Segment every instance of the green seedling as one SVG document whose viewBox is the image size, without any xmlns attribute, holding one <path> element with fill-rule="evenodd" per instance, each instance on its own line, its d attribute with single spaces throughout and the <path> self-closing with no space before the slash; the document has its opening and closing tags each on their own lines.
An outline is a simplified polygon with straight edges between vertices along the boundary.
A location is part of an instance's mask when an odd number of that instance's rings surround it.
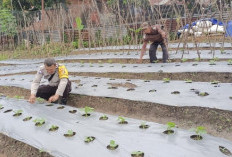
<svg viewBox="0 0 232 157">
<path fill-rule="evenodd" d="M 119 123 L 120 124 L 126 124 L 129 123 L 125 120 L 126 119 L 120 116 L 118 117 Z"/>
<path fill-rule="evenodd" d="M 105 115 L 103 115 L 98 119 L 101 120 L 107 120 L 109 118 Z"/>
<path fill-rule="evenodd" d="M 208 132 L 206 130 L 205 127 L 202 126 L 199 126 L 197 128 L 194 129 L 195 132 L 197 134 L 195 136 L 193 135 L 193 136 L 191 136 L 193 139 L 195 139 L 195 140 L 201 140 L 202 139 L 202 135 L 205 134 Z M 194 137 L 193 137 L 194 136 Z"/>
<path fill-rule="evenodd" d="M 190 79 L 185 79 L 185 81 L 184 79 L 185 83 L 192 83 L 192 80 Z"/>
<path fill-rule="evenodd" d="M 90 63 L 90 67 L 94 67 L 92 63 Z"/>
<path fill-rule="evenodd" d="M 2 104 L 0 104 L 0 110 L 4 108 Z"/>
<path fill-rule="evenodd" d="M 217 84 L 221 82 L 219 81 L 217 81 L 215 80 L 210 83 L 212 84 Z"/>
<path fill-rule="evenodd" d="M 91 115 L 89 114 L 94 111 L 94 108 L 93 108 L 86 106 L 84 106 L 86 107 L 79 110 L 86 112 L 84 113 L 86 114 L 81 115 L 86 117 Z"/>
<path fill-rule="evenodd" d="M 164 83 L 169 83 L 170 82 L 170 78 L 163 78 Z"/>
<path fill-rule="evenodd" d="M 87 137 L 86 137 L 84 141 L 87 143 L 91 142 L 95 140 L 95 137 L 91 136 Z"/>
<path fill-rule="evenodd" d="M 210 95 L 206 92 L 203 92 L 199 93 L 199 96 L 205 96 Z"/>
<path fill-rule="evenodd" d="M 199 62 L 200 60 L 200 58 L 195 58 L 195 61 Z"/>
<path fill-rule="evenodd" d="M 210 60 L 209 66 L 210 65 L 216 65 L 215 60 Z"/>
<path fill-rule="evenodd" d="M 118 144 L 116 144 L 114 140 L 110 140 L 110 143 L 107 147 L 107 149 L 114 150 L 118 148 Z"/>
<path fill-rule="evenodd" d="M 219 146 L 219 150 L 224 154 L 228 156 L 232 156 L 232 153 L 226 148 L 222 146 Z"/>
<path fill-rule="evenodd" d="M 18 110 L 13 112 L 16 113 L 12 116 L 20 116 L 22 114 L 23 110 Z"/>
<path fill-rule="evenodd" d="M 46 100 L 42 98 L 38 97 L 37 99 L 36 97 L 36 101 L 40 104 L 42 104 L 46 102 Z"/>
<path fill-rule="evenodd" d="M 52 125 L 49 129 L 49 131 L 55 131 L 59 129 L 59 127 L 55 125 Z"/>
<path fill-rule="evenodd" d="M 228 65 L 232 65 L 232 59 L 228 60 L 228 64 L 227 62 Z"/>
<path fill-rule="evenodd" d="M 14 98 L 19 99 L 24 99 L 24 97 L 23 96 L 15 95 Z"/>
<path fill-rule="evenodd" d="M 144 129 L 150 128 L 148 127 L 150 126 L 145 123 L 147 122 L 142 122 L 140 126 L 139 127 L 139 128 Z"/>
<path fill-rule="evenodd" d="M 76 133 L 71 130 L 68 130 L 66 134 L 63 135 L 66 137 L 71 137 L 75 135 Z"/>
<path fill-rule="evenodd" d="M 167 124 L 167 130 L 171 130 L 176 127 L 176 124 L 173 122 L 167 122 L 166 126 Z"/>
<path fill-rule="evenodd" d="M 144 156 L 144 152 L 140 151 L 135 151 L 131 153 L 131 156 L 134 157 L 143 157 Z"/>
<path fill-rule="evenodd" d="M 41 125 L 45 124 L 45 119 L 41 118 L 38 118 L 32 121 L 36 123 L 34 124 L 37 126 L 43 126 Z"/>
<path fill-rule="evenodd" d="M 187 58 L 183 58 L 182 57 L 181 62 L 185 62 L 189 60 Z"/>
<path fill-rule="evenodd" d="M 221 54 L 225 54 L 225 50 L 223 48 L 221 49 L 220 50 Z"/>
</svg>

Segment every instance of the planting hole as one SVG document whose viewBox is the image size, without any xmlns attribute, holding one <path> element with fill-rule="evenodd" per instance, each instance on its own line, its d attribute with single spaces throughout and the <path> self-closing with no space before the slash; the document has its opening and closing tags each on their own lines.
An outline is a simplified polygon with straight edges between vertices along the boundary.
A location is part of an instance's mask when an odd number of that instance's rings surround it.
<svg viewBox="0 0 232 157">
<path fill-rule="evenodd" d="M 175 91 L 171 92 L 171 94 L 180 94 L 180 92 L 178 91 Z"/>
<path fill-rule="evenodd" d="M 24 121 L 28 121 L 32 119 L 31 115 L 30 117 L 27 117 L 22 120 Z"/>
<path fill-rule="evenodd" d="M 62 106 L 58 106 L 60 107 L 57 107 L 57 109 L 64 109 L 66 107 Z"/>
<path fill-rule="evenodd" d="M 232 153 L 226 148 L 222 146 L 219 146 L 219 150 L 224 154 L 228 156 L 232 156 Z"/>
<path fill-rule="evenodd" d="M 156 90 L 154 88 L 153 90 L 149 90 L 149 92 L 156 92 Z"/>
<path fill-rule="evenodd" d="M 48 104 L 45 106 L 51 107 L 49 106 L 54 106 L 54 104 L 50 103 L 52 104 Z"/>
<path fill-rule="evenodd" d="M 7 113 L 12 111 L 12 109 L 11 109 L 4 111 L 4 113 Z"/>
<path fill-rule="evenodd" d="M 196 140 L 202 140 L 204 138 L 202 136 L 198 135 L 194 135 L 190 136 L 191 139 Z"/>
<path fill-rule="evenodd" d="M 70 110 L 69 113 L 76 113 L 78 111 L 76 110 Z"/>
<path fill-rule="evenodd" d="M 97 85 L 93 85 L 92 87 L 97 87 Z"/>
<path fill-rule="evenodd" d="M 169 135 L 169 134 L 173 134 L 174 132 L 174 130 L 166 130 L 162 133 Z"/>
<path fill-rule="evenodd" d="M 134 91 L 136 89 L 132 88 L 128 88 L 130 89 L 127 89 L 127 91 Z"/>
</svg>

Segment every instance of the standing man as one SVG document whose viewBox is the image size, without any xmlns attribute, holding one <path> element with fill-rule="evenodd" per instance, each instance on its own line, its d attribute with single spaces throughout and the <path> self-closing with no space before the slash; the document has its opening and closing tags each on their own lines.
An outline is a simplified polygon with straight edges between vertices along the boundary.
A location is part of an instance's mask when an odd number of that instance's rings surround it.
<svg viewBox="0 0 232 157">
<path fill-rule="evenodd" d="M 40 66 L 39 70 L 38 70 L 36 75 L 31 86 L 31 95 L 29 99 L 29 103 L 34 103 L 36 99 L 36 97 L 39 97 L 47 100 L 50 102 L 57 102 L 62 104 L 66 104 L 67 100 L 67 98 L 71 90 L 71 83 L 68 78 L 68 72 L 65 66 L 64 65 L 60 65 L 56 63 L 55 59 L 51 58 L 47 58 L 44 62 L 44 65 Z M 40 80 L 41 82 L 42 77 L 44 77 L 44 79 L 48 79 L 49 84 L 47 85 L 40 85 Z"/>
<path fill-rule="evenodd" d="M 150 59 L 150 63 L 153 63 L 157 61 L 156 53 L 158 45 L 162 45 L 161 46 L 163 53 L 163 63 L 166 63 L 168 59 L 168 52 L 167 47 L 168 41 L 166 33 L 163 31 L 159 25 L 156 25 L 152 26 L 146 22 L 144 22 L 141 26 L 144 35 L 143 38 L 143 44 L 142 48 L 139 62 L 142 63 L 142 59 L 146 51 L 146 47 L 148 42 L 152 42 L 151 46 L 150 44 L 149 55 Z"/>
</svg>

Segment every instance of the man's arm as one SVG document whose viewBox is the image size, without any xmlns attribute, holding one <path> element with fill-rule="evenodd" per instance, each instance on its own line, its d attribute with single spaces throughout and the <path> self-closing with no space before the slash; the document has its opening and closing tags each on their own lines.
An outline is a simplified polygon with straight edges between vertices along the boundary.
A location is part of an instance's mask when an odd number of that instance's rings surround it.
<svg viewBox="0 0 232 157">
<path fill-rule="evenodd" d="M 59 99 L 59 96 L 63 96 L 63 94 L 67 85 L 68 81 L 68 79 L 67 78 L 63 78 L 59 80 L 61 81 L 60 82 L 56 91 L 55 95 L 54 95 L 49 98 L 49 102 L 54 102 Z"/>
<path fill-rule="evenodd" d="M 140 63 L 142 63 L 142 59 L 146 51 L 146 47 L 148 42 L 146 41 L 144 41 L 143 44 L 141 51 L 139 62 Z"/>
<path fill-rule="evenodd" d="M 31 86 L 31 93 L 30 97 L 28 101 L 31 103 L 34 103 L 36 99 L 36 94 L 41 80 L 43 75 L 41 70 L 40 68 L 36 74 Z"/>
</svg>

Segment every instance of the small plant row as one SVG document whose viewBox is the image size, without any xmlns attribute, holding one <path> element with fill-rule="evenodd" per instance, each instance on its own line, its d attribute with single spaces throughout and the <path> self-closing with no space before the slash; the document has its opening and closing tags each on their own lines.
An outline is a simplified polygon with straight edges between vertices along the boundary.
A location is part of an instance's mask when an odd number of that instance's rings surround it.
<svg viewBox="0 0 232 157">
<path fill-rule="evenodd" d="M 192 139 L 195 140 L 201 140 L 203 139 L 202 134 L 203 134 L 207 133 L 205 127 L 201 126 L 199 126 L 191 131 L 195 131 L 196 134 L 189 137 Z M 174 129 L 176 126 L 177 125 L 173 122 L 168 122 L 166 125 L 167 127 L 165 131 L 162 133 L 169 135 L 174 133 Z M 40 127 L 44 125 L 45 123 L 45 119 L 43 118 L 37 118 L 32 121 L 35 123 L 35 126 Z M 111 140 L 109 144 L 110 145 L 105 146 L 110 150 L 114 150 L 118 148 L 120 146 L 113 140 Z M 90 116 L 90 112 L 93 112 L 94 109 L 86 106 L 87 107 L 80 109 L 86 113 L 81 116 L 86 116 L 84 117 Z M 140 151 L 135 151 L 131 153 L 131 157 L 142 157 L 144 156 L 144 152 Z M 72 130 L 68 130 L 67 132 L 63 134 L 66 137 L 72 137 L 76 135 L 76 134 L 77 133 Z M 227 155 L 232 153 L 226 148 L 222 146 L 219 146 L 219 150 L 223 153 Z M 91 136 L 87 136 L 89 137 L 85 137 L 84 142 L 87 143 L 93 142 L 96 138 L 97 137 Z M 124 117 L 119 116 L 118 118 L 119 124 L 128 124 L 128 123 Z M 55 125 L 51 125 L 49 129 L 50 132 L 57 131 L 59 128 L 59 126 Z M 141 129 L 147 129 L 151 126 L 148 125 L 144 122 L 142 122 L 139 127 Z M 21 110 L 15 110 L 13 116 L 21 116 L 23 111 Z M 109 116 L 103 115 L 98 119 L 101 120 L 107 120 Z M 28 121 L 32 119 L 31 115 L 27 117 L 22 120 L 24 121 Z M 0 104 L 0 110 L 4 109 L 3 105 Z M 13 111 L 11 110 L 7 110 L 3 112 L 6 113 Z"/>
</svg>

